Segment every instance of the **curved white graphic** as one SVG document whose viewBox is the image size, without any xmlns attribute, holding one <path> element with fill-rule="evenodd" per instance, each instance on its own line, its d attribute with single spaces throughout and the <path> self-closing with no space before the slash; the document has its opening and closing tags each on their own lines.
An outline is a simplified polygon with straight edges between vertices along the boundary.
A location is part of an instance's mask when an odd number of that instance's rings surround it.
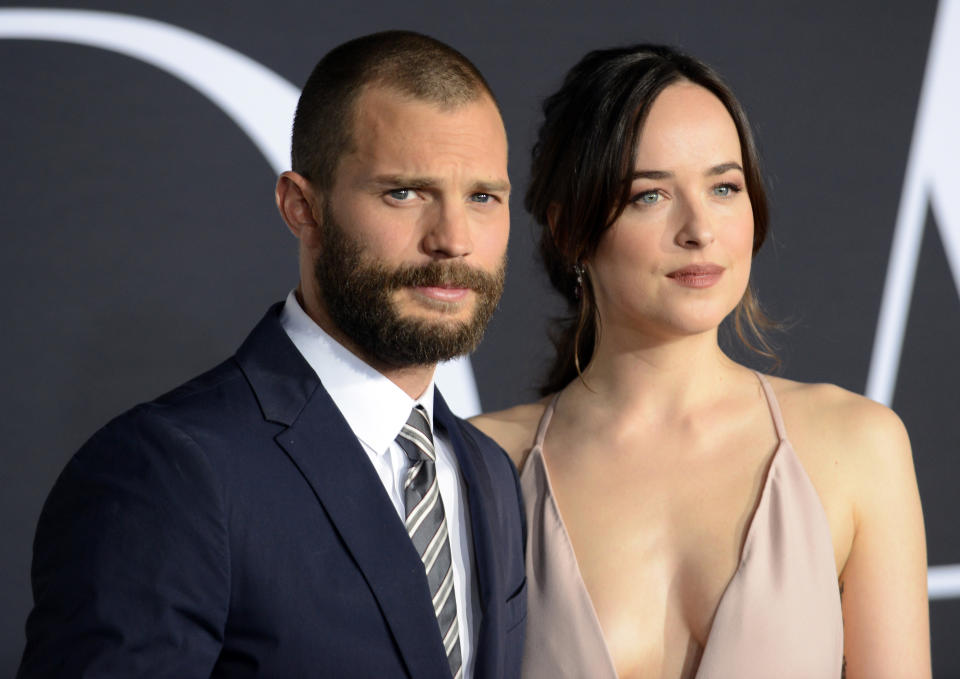
<svg viewBox="0 0 960 679">
<path fill-rule="evenodd" d="M 175 26 L 149 19 L 106 12 L 76 10 L 0 8 L 0 38 L 37 39 L 81 44 L 117 52 L 150 64 L 189 84 L 220 107 L 248 135 L 276 172 L 288 169 L 290 132 L 299 90 L 280 76 L 242 54 L 202 36 Z"/>
<path fill-rule="evenodd" d="M 282 77 L 246 56 L 212 40 L 181 28 L 151 19 L 106 12 L 79 10 L 4 8 L 0 10 L 0 38 L 46 40 L 79 44 L 110 50 L 143 61 L 171 74 L 190 85 L 217 105 L 245 132 L 277 174 L 289 168 L 290 130 L 300 90 Z M 473 372 L 468 358 L 464 357 L 439 365 L 437 380 L 450 407 L 459 415 L 467 417 L 480 412 L 480 404 Z"/>
<path fill-rule="evenodd" d="M 893 399 L 928 205 L 933 213 L 958 292 L 960 288 L 960 175 L 960 126 L 957 121 L 960 108 L 960 1 L 946 0 L 940 4 L 935 21 L 896 224 L 866 390 L 867 396 L 889 406 Z"/>
<path fill-rule="evenodd" d="M 928 206 L 933 215 L 957 289 L 960 295 L 960 171 L 960 127 L 957 113 L 960 109 L 960 0 L 944 0 L 939 4 L 931 41 L 895 229 L 866 390 L 866 396 L 889 406 L 893 400 Z M 947 566 L 934 566 L 929 569 L 928 588 L 930 599 L 960 598 L 960 564 Z"/>
</svg>

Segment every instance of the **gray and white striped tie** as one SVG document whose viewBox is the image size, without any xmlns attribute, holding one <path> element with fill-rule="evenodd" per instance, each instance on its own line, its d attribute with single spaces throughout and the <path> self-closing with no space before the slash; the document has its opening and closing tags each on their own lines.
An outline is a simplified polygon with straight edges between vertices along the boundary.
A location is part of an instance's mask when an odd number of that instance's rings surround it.
<svg viewBox="0 0 960 679">
<path fill-rule="evenodd" d="M 427 576 L 435 612 L 452 676 L 457 679 L 461 676 L 462 667 L 456 604 L 453 588 L 453 574 L 446 519 L 436 476 L 434 443 L 428 419 L 423 407 L 418 405 L 412 411 L 396 440 L 410 460 L 411 465 L 406 476 L 404 487 L 406 517 L 405 522 L 407 531 L 422 560 Z"/>
</svg>

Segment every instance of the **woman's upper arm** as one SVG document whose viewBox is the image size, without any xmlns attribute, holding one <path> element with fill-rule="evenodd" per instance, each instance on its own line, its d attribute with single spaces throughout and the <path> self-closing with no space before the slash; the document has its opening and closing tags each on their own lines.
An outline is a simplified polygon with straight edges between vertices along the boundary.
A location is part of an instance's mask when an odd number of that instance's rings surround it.
<svg viewBox="0 0 960 679">
<path fill-rule="evenodd" d="M 847 451 L 854 462 L 853 505 L 855 532 L 849 555 L 839 579 L 844 620 L 844 676 L 848 678 L 867 677 L 873 679 L 930 676 L 929 618 L 927 596 L 926 548 L 922 512 L 908 436 L 902 423 L 894 413 L 879 405 L 861 400 L 853 417 L 848 418 L 849 437 L 843 436 L 853 449 Z"/>
</svg>

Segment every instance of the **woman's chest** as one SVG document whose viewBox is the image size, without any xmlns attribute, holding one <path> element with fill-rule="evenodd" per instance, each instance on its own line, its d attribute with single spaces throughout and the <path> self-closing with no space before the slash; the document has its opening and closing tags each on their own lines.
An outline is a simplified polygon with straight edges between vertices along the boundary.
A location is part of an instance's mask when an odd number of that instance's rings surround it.
<svg viewBox="0 0 960 679">
<path fill-rule="evenodd" d="M 582 459 L 575 465 L 561 459 L 551 466 L 551 478 L 558 509 L 563 517 L 567 535 L 609 649 L 620 675 L 686 677 L 694 674 L 717 607 L 739 561 L 743 540 L 758 500 L 770 452 L 735 464 L 687 464 L 679 455 L 672 464 L 635 462 L 614 468 Z"/>
</svg>

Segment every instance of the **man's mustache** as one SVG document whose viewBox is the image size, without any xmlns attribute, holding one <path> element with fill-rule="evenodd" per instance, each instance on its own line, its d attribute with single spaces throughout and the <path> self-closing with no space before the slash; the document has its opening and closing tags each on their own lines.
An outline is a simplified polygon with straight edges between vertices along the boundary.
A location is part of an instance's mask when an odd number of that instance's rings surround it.
<svg viewBox="0 0 960 679">
<path fill-rule="evenodd" d="M 480 293 L 498 291 L 502 280 L 502 268 L 495 273 L 490 273 L 465 264 L 461 262 L 442 262 L 436 261 L 422 266 L 407 266 L 392 272 L 388 276 L 387 284 L 390 289 L 397 289 L 405 287 L 443 287 L 468 288 Z"/>
</svg>

